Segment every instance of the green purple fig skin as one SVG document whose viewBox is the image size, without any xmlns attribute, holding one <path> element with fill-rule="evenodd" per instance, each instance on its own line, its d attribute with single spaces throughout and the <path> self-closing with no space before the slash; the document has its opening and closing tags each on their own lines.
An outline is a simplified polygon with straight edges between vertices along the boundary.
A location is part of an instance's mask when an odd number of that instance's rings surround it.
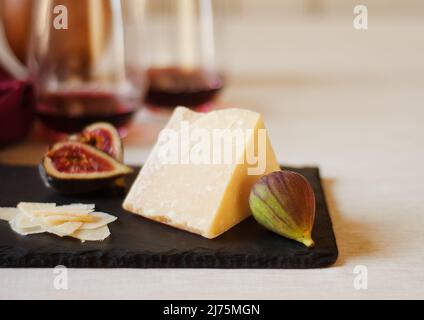
<svg viewBox="0 0 424 320">
<path fill-rule="evenodd" d="M 249 204 L 253 215 L 257 222 L 266 228 L 280 235 L 297 241 L 302 243 L 308 247 L 313 247 L 314 245 L 311 235 L 315 217 L 315 196 L 312 188 L 306 178 L 299 174 L 288 170 L 273 172 L 264 176 L 253 186 L 249 198 Z"/>
</svg>

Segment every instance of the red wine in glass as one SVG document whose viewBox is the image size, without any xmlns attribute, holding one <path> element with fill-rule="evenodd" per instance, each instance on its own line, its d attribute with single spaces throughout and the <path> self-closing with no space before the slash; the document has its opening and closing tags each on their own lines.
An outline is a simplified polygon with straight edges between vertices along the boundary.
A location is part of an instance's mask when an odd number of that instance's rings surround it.
<svg viewBox="0 0 424 320">
<path fill-rule="evenodd" d="M 119 94 L 115 92 L 95 91 L 59 91 L 39 94 L 36 115 L 47 128 L 57 132 L 68 133 L 78 132 L 91 123 L 101 121 L 109 122 L 118 128 L 122 127 L 129 123 L 139 104 L 139 96 L 133 96 L 126 94 Z"/>
<path fill-rule="evenodd" d="M 223 78 L 219 73 L 209 71 L 201 69 L 191 69 L 189 70 L 177 67 L 168 67 L 166 68 L 152 68 L 148 70 L 147 74 L 149 81 L 149 85 L 145 101 L 147 105 L 155 107 L 166 108 L 173 108 L 180 105 L 195 109 L 212 101 L 223 87 L 224 83 Z"/>
</svg>

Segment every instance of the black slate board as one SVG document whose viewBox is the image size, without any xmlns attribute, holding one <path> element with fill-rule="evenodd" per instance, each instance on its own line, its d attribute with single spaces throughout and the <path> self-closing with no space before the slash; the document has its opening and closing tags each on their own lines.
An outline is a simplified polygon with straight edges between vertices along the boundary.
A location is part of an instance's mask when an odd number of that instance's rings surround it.
<svg viewBox="0 0 424 320">
<path fill-rule="evenodd" d="M 337 260 L 338 251 L 331 221 L 325 200 L 318 169 L 312 168 L 291 169 L 304 175 L 311 183 L 315 192 L 317 204 L 316 220 L 313 232 L 316 248 L 309 249 L 298 243 L 281 237 L 260 227 L 252 217 L 215 239 L 211 240 L 155 222 L 143 218 L 124 211 L 121 207 L 124 195 L 111 194 L 106 192 L 76 197 L 60 196 L 44 186 L 40 178 L 36 167 L 0 166 L 0 206 L 15 206 L 19 201 L 54 202 L 62 204 L 79 202 L 96 204 L 96 210 L 108 212 L 118 217 L 117 221 L 110 225 L 111 236 L 103 242 L 82 242 L 72 238 L 61 238 L 48 234 L 21 236 L 12 231 L 7 222 L 0 221 L 0 267 L 53 267 L 60 265 L 77 268 L 315 268 L 329 266 Z M 128 181 L 135 179 L 135 173 Z"/>
</svg>

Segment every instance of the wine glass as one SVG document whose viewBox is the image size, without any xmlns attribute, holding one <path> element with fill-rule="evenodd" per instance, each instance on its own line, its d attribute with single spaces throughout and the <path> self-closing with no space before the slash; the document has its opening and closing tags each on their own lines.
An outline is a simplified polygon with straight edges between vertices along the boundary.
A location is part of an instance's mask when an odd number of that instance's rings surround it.
<svg viewBox="0 0 424 320">
<path fill-rule="evenodd" d="M 35 85 L 38 99 L 36 113 L 43 124 L 54 131 L 69 133 L 78 131 L 92 122 L 103 121 L 109 122 L 120 128 L 126 125 L 139 107 L 145 88 L 145 74 L 142 60 L 134 52 L 142 52 L 142 41 L 129 41 L 130 37 L 129 33 L 139 32 L 144 10 L 143 1 L 127 0 L 123 2 L 117 0 L 38 0 L 34 5 L 28 65 Z"/>
<path fill-rule="evenodd" d="M 148 68 L 147 75 L 150 83 L 145 101 L 148 106 L 155 108 L 171 108 L 181 105 L 195 109 L 204 109 L 217 95 L 224 85 L 223 73 L 217 60 L 217 44 L 220 40 L 217 25 L 218 16 L 216 12 L 221 13 L 214 0 L 149 0 L 146 6 L 146 31 L 149 47 Z"/>
</svg>

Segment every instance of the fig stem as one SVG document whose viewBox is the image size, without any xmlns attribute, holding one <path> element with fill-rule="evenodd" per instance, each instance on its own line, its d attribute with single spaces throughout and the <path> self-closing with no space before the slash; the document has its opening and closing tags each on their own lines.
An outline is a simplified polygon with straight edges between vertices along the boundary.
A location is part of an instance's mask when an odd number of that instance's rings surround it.
<svg viewBox="0 0 424 320">
<path fill-rule="evenodd" d="M 307 237 L 303 237 L 297 240 L 298 241 L 302 243 L 309 248 L 311 248 L 315 246 L 315 243 L 310 236 L 305 236 Z"/>
</svg>

